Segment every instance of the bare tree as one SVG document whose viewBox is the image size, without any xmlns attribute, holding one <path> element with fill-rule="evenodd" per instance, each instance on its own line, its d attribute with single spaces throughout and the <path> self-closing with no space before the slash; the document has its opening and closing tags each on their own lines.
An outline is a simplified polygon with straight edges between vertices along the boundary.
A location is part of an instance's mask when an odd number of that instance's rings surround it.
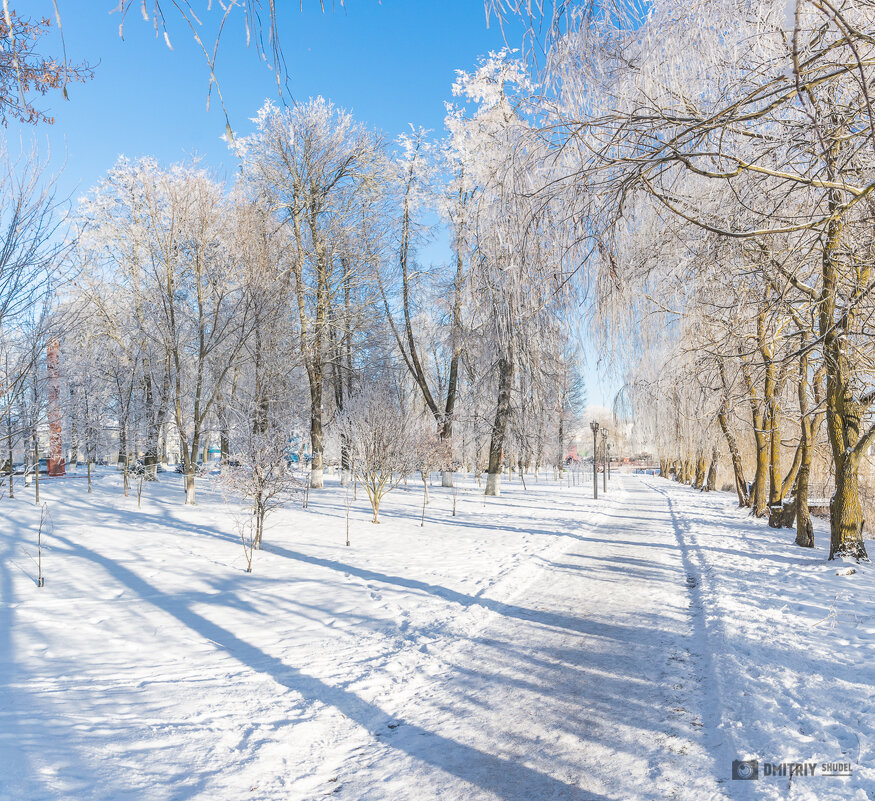
<svg viewBox="0 0 875 801">
<path fill-rule="evenodd" d="M 350 114 L 319 98 L 286 110 L 266 102 L 256 118 L 256 132 L 239 143 L 245 177 L 266 200 L 284 226 L 290 245 L 288 273 L 298 322 L 300 354 L 306 370 L 310 392 L 311 488 L 323 487 L 324 457 L 323 409 L 325 381 L 329 360 L 331 305 L 336 285 L 341 281 L 351 232 L 358 227 L 369 194 L 376 190 L 375 178 L 380 169 L 381 142 L 373 133 L 353 120 Z"/>
<path fill-rule="evenodd" d="M 407 475 L 421 463 L 422 444 L 424 430 L 420 422 L 402 406 L 397 394 L 384 388 L 369 385 L 364 387 L 349 400 L 336 423 L 349 444 L 353 472 L 356 478 L 364 487 L 373 511 L 373 523 L 379 523 L 379 511 L 383 498 L 403 481 Z"/>
</svg>

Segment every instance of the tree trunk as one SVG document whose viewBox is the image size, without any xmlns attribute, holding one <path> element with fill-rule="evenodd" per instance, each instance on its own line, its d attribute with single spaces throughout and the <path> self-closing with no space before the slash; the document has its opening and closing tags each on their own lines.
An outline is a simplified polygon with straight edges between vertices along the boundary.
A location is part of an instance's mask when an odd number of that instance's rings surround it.
<svg viewBox="0 0 875 801">
<path fill-rule="evenodd" d="M 795 484 L 796 516 L 796 534 L 795 543 L 801 547 L 814 547 L 813 525 L 809 509 L 809 488 L 810 470 L 813 454 L 813 446 L 823 413 L 819 412 L 810 416 L 808 405 L 808 358 L 804 333 L 800 343 L 799 378 L 797 388 L 800 413 L 800 435 L 798 467 Z M 823 398 L 823 369 L 815 374 L 813 388 L 816 405 L 819 406 Z"/>
<path fill-rule="evenodd" d="M 779 506 L 783 500 L 783 483 L 781 477 L 780 451 L 781 441 L 780 412 L 777 404 L 777 400 L 773 398 L 770 404 L 769 425 L 769 506 Z"/>
<path fill-rule="evenodd" d="M 128 467 L 127 438 L 126 423 L 123 419 L 120 424 L 119 437 L 119 450 L 118 457 L 123 476 L 123 495 L 128 496 Z"/>
<path fill-rule="evenodd" d="M 157 481 L 158 453 L 159 438 L 161 422 L 155 408 L 151 375 L 149 373 L 149 364 L 147 360 L 143 366 L 144 374 L 144 390 L 145 412 L 147 427 L 147 439 L 144 457 L 145 480 L 152 481 Z"/>
<path fill-rule="evenodd" d="M 561 408 L 560 410 L 558 430 L 558 456 L 557 461 L 560 481 L 561 480 L 564 468 L 565 449 L 564 448 L 564 419 Z M 593 457 L 595 460 L 595 455 Z"/>
<path fill-rule="evenodd" d="M 696 459 L 695 476 L 694 478 L 693 487 L 697 489 L 703 489 L 705 484 L 706 476 L 706 459 L 703 451 L 698 451 Z"/>
<path fill-rule="evenodd" d="M 853 400 L 852 373 L 847 352 L 846 330 L 851 324 L 855 309 L 846 309 L 840 321 L 836 321 L 836 308 L 839 291 L 839 265 L 843 224 L 836 212 L 842 200 L 837 189 L 828 191 L 828 206 L 831 214 L 822 256 L 822 283 L 818 317 L 819 332 L 823 339 L 824 366 L 826 371 L 826 418 L 835 471 L 835 491 L 830 504 L 830 522 L 831 534 L 829 559 L 846 556 L 860 560 L 868 558 L 863 540 L 863 521 L 858 482 L 858 464 L 860 455 L 857 449 L 863 412 L 861 405 Z M 834 137 L 828 156 L 828 171 L 834 174 L 840 147 L 839 137 Z"/>
<path fill-rule="evenodd" d="M 371 522 L 374 524 L 379 524 L 379 511 L 381 498 L 380 495 L 375 492 L 371 494 L 370 500 L 372 505 L 373 517 Z"/>
<path fill-rule="evenodd" d="M 40 456 L 38 434 L 35 420 L 34 422 L 33 431 L 33 441 L 32 445 L 33 449 L 34 467 L 35 499 L 35 504 L 39 505 L 40 501 L 39 478 Z M 36 394 L 36 390 L 34 387 L 34 394 Z M 36 415 L 36 405 L 34 414 Z"/>
<path fill-rule="evenodd" d="M 185 466 L 185 505 L 196 505 L 195 482 L 195 478 L 200 442 L 200 427 L 196 418 L 194 425 L 192 442 L 190 451 L 186 452 L 183 446 Z"/>
<path fill-rule="evenodd" d="M 754 479 L 750 494 L 752 513 L 759 518 L 767 513 L 767 483 L 770 460 L 767 434 L 768 416 L 766 410 L 773 391 L 773 369 L 766 353 L 762 356 L 766 362 L 765 402 L 761 407 L 749 368 L 742 358 L 741 369 L 747 389 L 754 437 L 756 458 Z M 760 314 L 757 322 L 761 353 L 764 348 L 764 317 Z"/>
<path fill-rule="evenodd" d="M 314 401 L 311 411 L 311 472 L 310 487 L 317 489 L 323 488 L 324 484 L 323 438 L 321 400 L 321 386 L 318 386 L 319 405 Z"/>
<path fill-rule="evenodd" d="M 7 412 L 7 439 L 8 459 L 10 471 L 8 480 L 9 490 L 9 495 L 10 499 L 14 499 L 14 469 L 13 465 L 14 459 L 13 443 L 12 424 L 12 403 L 10 402 Z M 8 375 L 8 366 L 7 373 Z"/>
<path fill-rule="evenodd" d="M 692 459 L 687 458 L 683 460 L 683 483 L 686 485 L 690 485 L 694 479 L 694 468 Z"/>
<path fill-rule="evenodd" d="M 836 465 L 836 488 L 830 504 L 830 512 L 831 538 L 829 559 L 846 556 L 859 560 L 868 559 L 862 536 L 864 523 L 860 496 L 856 461 L 851 455 Z"/>
<path fill-rule="evenodd" d="M 718 448 L 715 446 L 712 450 L 711 462 L 708 470 L 706 487 L 704 489 L 707 491 L 715 491 L 716 489 L 719 454 Z"/>
<path fill-rule="evenodd" d="M 514 365 L 511 357 L 501 357 L 498 362 L 499 383 L 496 413 L 490 443 L 487 485 L 485 495 L 490 496 L 500 496 L 500 485 L 505 433 L 510 409 L 510 396 L 514 371 Z"/>
<path fill-rule="evenodd" d="M 265 513 L 262 497 L 260 492 L 256 492 L 254 500 L 255 509 L 256 529 L 254 544 L 255 549 L 260 550 L 262 546 L 262 536 Z"/>
<path fill-rule="evenodd" d="M 725 407 L 722 407 L 718 415 L 718 421 L 727 443 L 733 470 L 736 491 L 738 498 L 739 507 L 746 507 L 750 505 L 750 498 L 736 438 L 728 425 Z"/>
<path fill-rule="evenodd" d="M 769 466 L 769 451 L 767 438 L 761 428 L 754 431 L 756 451 L 756 464 L 755 475 L 751 495 L 751 503 L 753 514 L 757 517 L 763 517 L 767 512 L 767 486 Z"/>
<path fill-rule="evenodd" d="M 351 397 L 353 390 L 352 339 L 353 334 L 351 308 L 351 270 L 345 268 L 344 275 L 344 306 L 346 322 L 344 328 L 344 335 L 342 339 L 343 352 L 342 356 L 345 367 L 344 384 L 346 397 Z M 341 484 L 345 486 L 350 482 L 352 470 L 349 443 L 343 435 L 341 441 Z M 341 402 L 345 394 L 341 390 Z"/>
<path fill-rule="evenodd" d="M 185 474 L 185 505 L 196 505 L 195 484 L 194 465 L 188 465 Z"/>
<path fill-rule="evenodd" d="M 74 469 L 78 469 L 78 459 L 80 444 L 80 438 L 78 420 L 78 402 L 75 387 L 71 386 L 70 391 L 70 405 L 72 413 L 70 428 L 70 458 L 67 460 L 69 465 Z"/>
<path fill-rule="evenodd" d="M 797 475 L 795 491 L 796 511 L 796 534 L 795 543 L 802 547 L 814 547 L 813 525 L 810 515 L 808 499 L 810 468 L 812 456 L 812 450 L 809 445 L 806 421 L 803 420 L 803 444 L 799 469 Z"/>
<path fill-rule="evenodd" d="M 781 499 L 785 498 L 791 490 L 795 483 L 801 463 L 802 449 L 802 440 L 800 435 L 800 441 L 794 454 L 794 459 L 788 472 L 785 476 L 781 486 Z"/>
</svg>

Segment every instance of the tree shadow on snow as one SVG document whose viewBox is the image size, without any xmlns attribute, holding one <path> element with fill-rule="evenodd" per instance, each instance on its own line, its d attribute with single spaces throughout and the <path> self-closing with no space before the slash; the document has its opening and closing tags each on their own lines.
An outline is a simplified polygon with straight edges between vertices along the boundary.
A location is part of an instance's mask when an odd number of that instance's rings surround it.
<svg viewBox="0 0 875 801">
<path fill-rule="evenodd" d="M 279 684 L 303 695 L 307 699 L 329 704 L 359 725 L 371 731 L 388 720 L 386 713 L 379 707 L 342 688 L 330 685 L 264 652 L 190 608 L 190 602 L 183 598 L 166 594 L 124 566 L 66 538 L 56 537 L 68 546 L 71 553 L 96 563 L 143 599 L 218 646 L 239 662 L 259 673 L 267 675 Z M 492 793 L 497 793 L 506 801 L 529 801 L 548 798 L 588 801 L 610 801 L 607 797 L 587 791 L 514 761 L 485 752 L 430 731 L 396 716 L 393 720 L 395 724 L 404 725 L 404 738 L 384 738 L 385 744 Z"/>
</svg>

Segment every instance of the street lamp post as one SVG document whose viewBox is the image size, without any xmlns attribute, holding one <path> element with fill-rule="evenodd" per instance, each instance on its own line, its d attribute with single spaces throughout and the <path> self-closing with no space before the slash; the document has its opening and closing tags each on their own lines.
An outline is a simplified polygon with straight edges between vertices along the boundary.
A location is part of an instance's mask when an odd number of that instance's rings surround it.
<svg viewBox="0 0 875 801">
<path fill-rule="evenodd" d="M 603 490 L 606 494 L 607 486 L 607 439 L 608 433 L 607 429 L 602 428 L 601 432 L 602 438 L 602 451 L 605 464 L 603 470 Z"/>
<path fill-rule="evenodd" d="M 598 461 L 597 457 L 598 451 L 598 437 L 599 423 L 596 421 L 591 421 L 590 426 L 593 433 L 593 454 L 592 458 L 593 466 L 593 487 L 594 499 L 598 500 L 598 492 L 597 471 Z"/>
</svg>

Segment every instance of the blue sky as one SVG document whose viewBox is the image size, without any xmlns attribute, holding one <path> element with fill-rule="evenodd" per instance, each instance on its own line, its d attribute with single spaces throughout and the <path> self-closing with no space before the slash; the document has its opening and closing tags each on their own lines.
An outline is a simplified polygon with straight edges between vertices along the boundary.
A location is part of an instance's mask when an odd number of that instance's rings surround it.
<svg viewBox="0 0 875 801">
<path fill-rule="evenodd" d="M 58 0 L 69 56 L 95 63 L 94 81 L 70 86 L 70 103 L 53 94 L 42 103 L 56 116 L 56 125 L 39 131 L 50 140 L 56 159 L 67 153 L 64 184 L 87 189 L 122 154 L 132 157 L 148 154 L 168 163 L 197 154 L 216 169 L 233 172 L 234 162 L 220 138 L 224 131 L 224 118 L 215 97 L 207 112 L 208 75 L 203 56 L 190 33 L 178 19 L 168 16 L 172 51 L 140 15 L 137 1 L 125 21 L 125 41 L 118 38 L 119 14 L 110 12 L 118 0 Z M 348 0 L 347 7 L 321 13 L 317 0 L 305 0 L 302 13 L 296 0 L 285 0 L 280 18 L 281 36 L 289 74 L 288 89 L 296 100 L 322 94 L 393 139 L 412 123 L 440 132 L 456 68 L 471 68 L 477 57 L 502 46 L 504 40 L 498 26 L 487 28 L 482 0 Z M 267 97 L 276 97 L 275 74 L 259 61 L 254 46 L 246 50 L 242 17 L 238 14 L 223 34 L 217 72 L 235 133 L 248 133 L 249 120 Z M 211 23 L 219 16 L 203 14 L 206 31 L 202 36 L 209 46 L 214 42 Z M 44 14 L 51 15 L 51 0 L 29 0 L 45 5 Z M 57 39 L 49 47 L 59 52 Z"/>
<path fill-rule="evenodd" d="M 55 116 L 56 124 L 35 129 L 9 126 L 10 141 L 37 139 L 41 148 L 50 147 L 54 169 L 64 168 L 59 182 L 63 192 L 75 198 L 86 192 L 122 154 L 132 158 L 150 154 L 166 164 L 198 156 L 224 178 L 232 176 L 236 163 L 221 138 L 225 129 L 224 117 L 215 96 L 207 110 L 208 74 L 203 55 L 191 34 L 177 18 L 167 17 L 172 51 L 140 15 L 139 2 L 133 3 L 120 40 L 117 0 L 58 0 L 68 55 L 74 61 L 85 60 L 94 65 L 94 80 L 69 86 L 69 103 L 55 92 L 38 104 Z M 410 123 L 440 132 L 456 69 L 472 69 L 478 57 L 504 46 L 504 35 L 494 20 L 487 28 L 483 0 L 347 0 L 347 7 L 321 13 L 317 0 L 305 0 L 302 12 L 298 0 L 280 0 L 280 31 L 288 74 L 287 92 L 298 101 L 320 94 L 353 111 L 357 118 L 377 128 L 390 140 L 409 129 Z M 277 98 L 275 74 L 259 61 L 254 45 L 247 50 L 241 16 L 230 19 L 220 46 L 217 74 L 235 134 L 249 133 L 249 121 L 267 97 Z M 615 390 L 613 381 L 602 387 L 594 370 L 587 368 L 588 400 L 605 405 Z M 203 13 L 205 43 L 212 47 L 216 14 Z M 30 0 L 27 4 L 46 16 L 53 16 L 52 0 Z M 440 241 L 422 255 L 430 261 L 442 258 Z M 60 42 L 55 33 L 44 49 L 59 54 Z"/>
</svg>

